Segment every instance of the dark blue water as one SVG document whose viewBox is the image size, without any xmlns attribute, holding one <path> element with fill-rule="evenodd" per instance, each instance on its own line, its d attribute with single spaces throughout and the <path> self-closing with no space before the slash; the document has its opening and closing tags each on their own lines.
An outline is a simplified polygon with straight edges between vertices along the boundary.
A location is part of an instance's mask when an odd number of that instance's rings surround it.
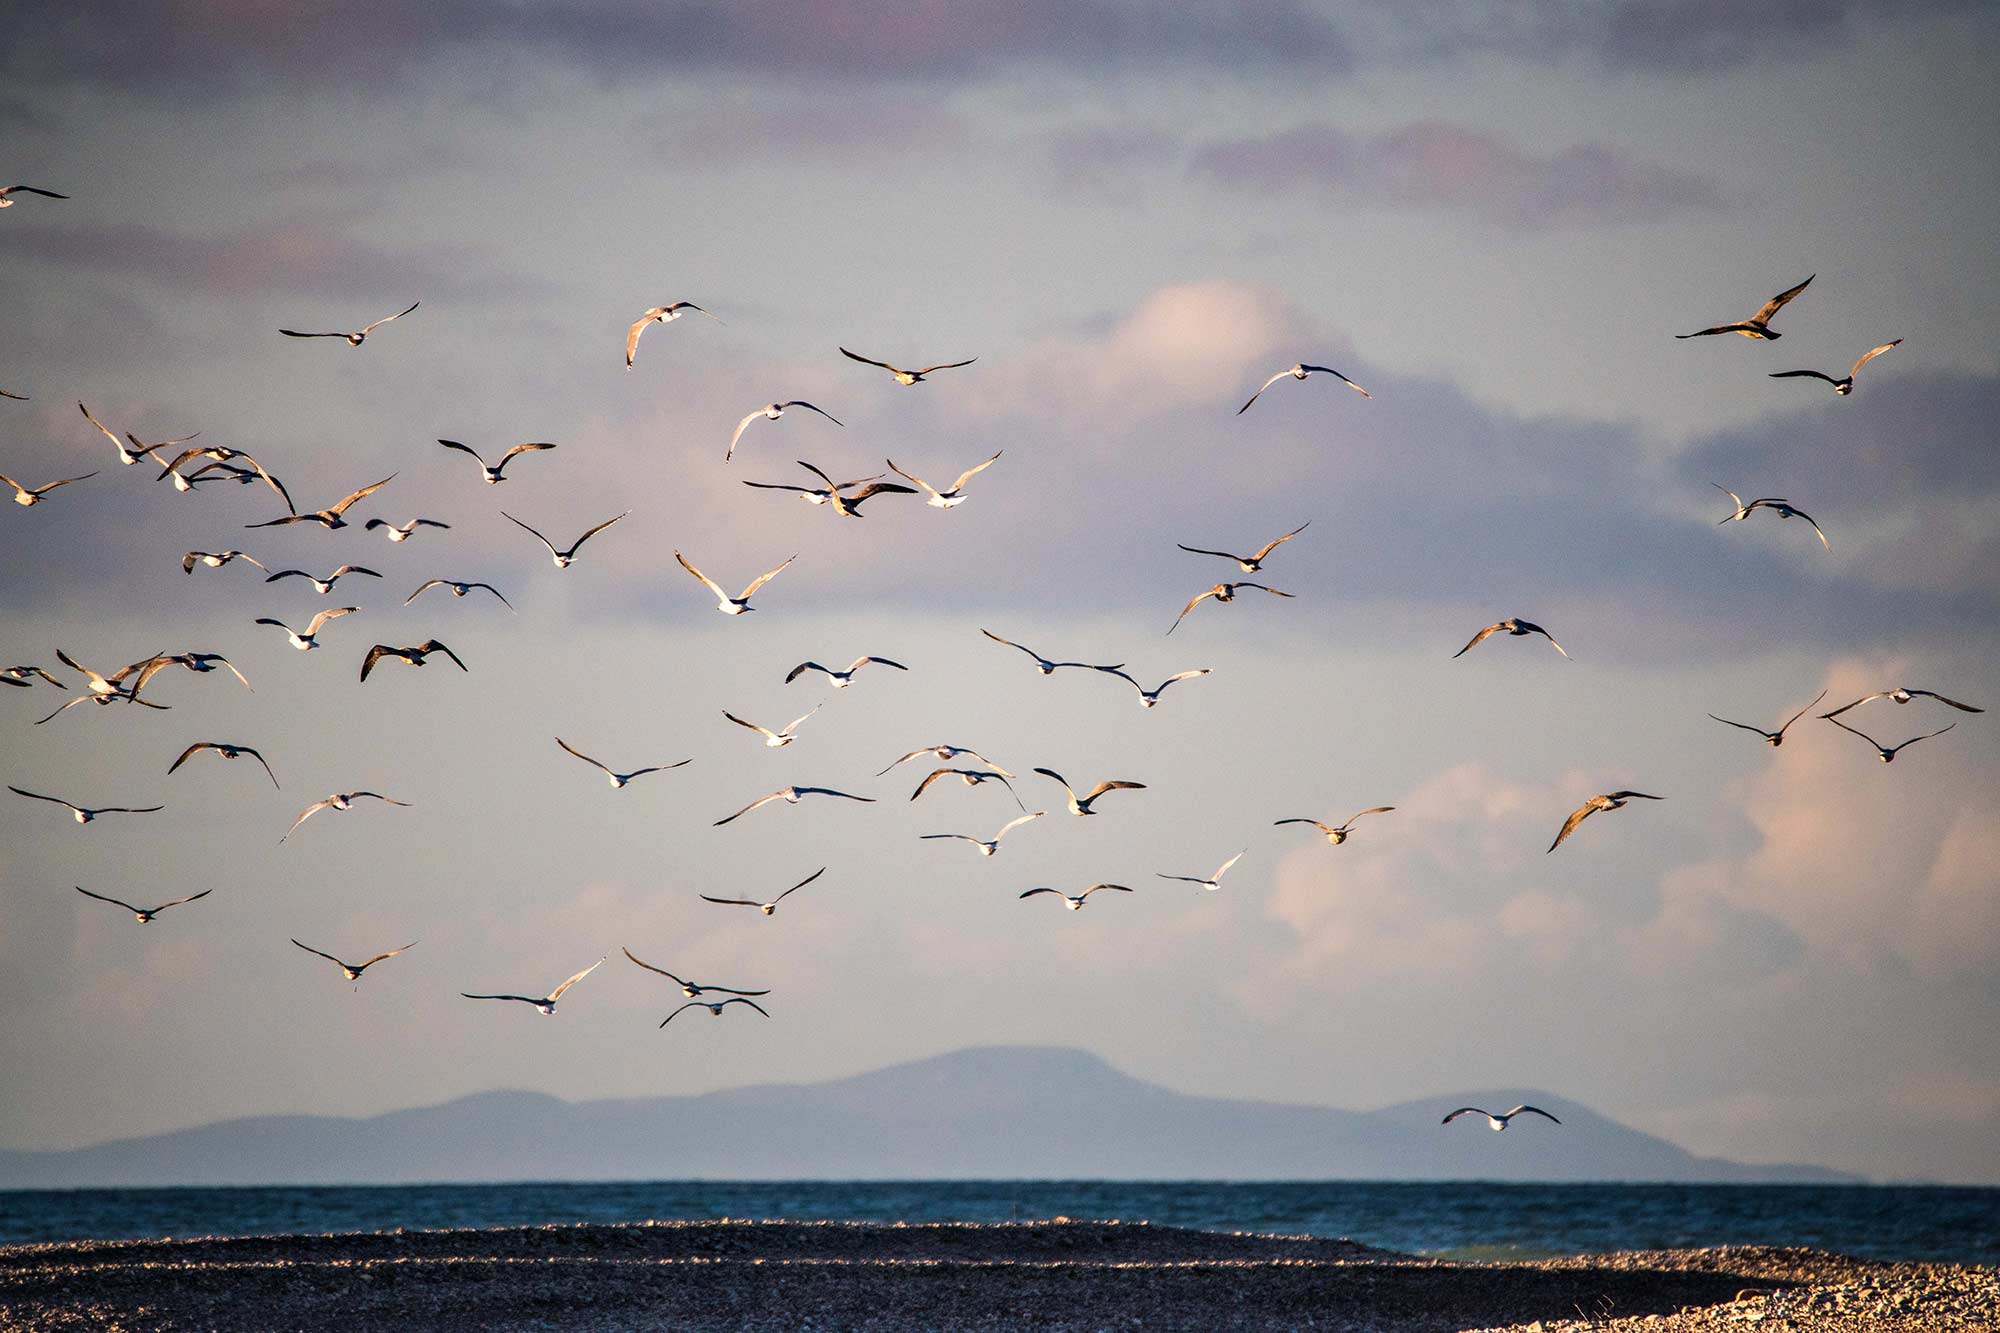
<svg viewBox="0 0 2000 1333">
<path fill-rule="evenodd" d="M 0 1243 L 227 1234 L 261 1234 L 720 1218 L 911 1221 L 996 1221 L 1054 1217 L 1139 1220 L 1186 1227 L 1347 1237 L 1392 1250 L 1467 1258 L 1529 1258 L 1586 1252 L 1734 1244 L 1801 1245 L 1875 1258 L 2000 1263 L 2000 1189 L 1913 1186 L 1508 1184 L 1477 1182 L 1071 1182 L 1025 1181 L 848 1182 L 667 1182 L 0 1191 Z"/>
</svg>

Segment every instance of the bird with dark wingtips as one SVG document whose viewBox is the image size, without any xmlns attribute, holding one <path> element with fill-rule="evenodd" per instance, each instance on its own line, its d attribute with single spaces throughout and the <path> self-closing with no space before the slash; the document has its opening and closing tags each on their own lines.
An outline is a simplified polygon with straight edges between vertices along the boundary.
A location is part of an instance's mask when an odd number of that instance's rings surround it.
<svg viewBox="0 0 2000 1333">
<path fill-rule="evenodd" d="M 377 663 L 384 658 L 403 661 L 415 667 L 424 667 L 432 654 L 441 653 L 463 671 L 468 670 L 460 658 L 444 643 L 434 638 L 419 645 L 406 647 L 378 644 L 371 647 L 361 668 L 359 679 L 364 683 Z"/>
<path fill-rule="evenodd" d="M 756 908 L 765 916 L 773 916 L 779 904 L 791 894 L 811 883 L 825 873 L 826 867 L 822 867 L 769 901 L 746 900 L 716 897 L 704 894 L 697 895 L 703 900 L 717 905 L 738 905 Z"/>
<path fill-rule="evenodd" d="M 909 386 L 922 382 L 932 373 L 939 370 L 968 366 L 976 361 L 977 357 L 958 362 L 931 364 L 917 370 L 903 370 L 886 362 L 862 356 L 840 346 L 839 351 L 850 360 L 888 370 L 900 385 Z"/>
<path fill-rule="evenodd" d="M 1623 808 L 1631 799 L 1662 800 L 1666 798 L 1629 790 L 1623 790 L 1592 797 L 1570 814 L 1547 851 L 1552 852 L 1589 816 L 1600 811 Z"/>
<path fill-rule="evenodd" d="M 413 303 L 409 308 L 396 314 L 385 317 L 367 325 L 360 332 L 346 333 L 337 332 L 329 333 L 306 333 L 282 328 L 278 331 L 285 336 L 302 339 L 311 338 L 338 338 L 346 340 L 350 346 L 357 347 L 361 346 L 367 336 L 381 326 L 410 314 L 418 308 L 419 303 Z"/>
<path fill-rule="evenodd" d="M 1494 634 L 1503 632 L 1517 637 L 1539 634 L 1546 638 L 1566 660 L 1569 656 L 1557 641 L 1540 625 L 1515 617 L 1511 617 L 1485 627 L 1469 640 L 1465 646 L 1452 655 L 1455 660 Z"/>
<path fill-rule="evenodd" d="M 1808 287 L 1816 274 L 1796 286 L 1770 299 L 1749 319 L 1716 326 L 1684 335 L 1674 335 L 1678 340 L 1722 334 L 1736 333 L 1752 339 L 1775 340 L 1783 335 L 1768 326 L 1784 306 Z"/>
<path fill-rule="evenodd" d="M 1877 346 L 1864 354 L 1855 362 L 1846 376 L 1838 379 L 1820 372 L 1811 370 L 1798 370 L 1770 373 L 1770 378 L 1814 378 L 1822 380 L 1831 385 L 1838 396 L 1849 396 L 1853 392 L 1855 377 L 1860 369 L 1872 359 L 1898 346 L 1903 339 L 1898 338 L 1888 343 Z"/>
<path fill-rule="evenodd" d="M 1365 397 L 1373 397 L 1367 391 L 1340 372 L 1330 367 L 1299 363 L 1270 377 L 1237 411 L 1237 416 L 1245 413 L 1264 391 L 1286 377 L 1303 380 L 1316 373 L 1331 375 Z"/>
</svg>

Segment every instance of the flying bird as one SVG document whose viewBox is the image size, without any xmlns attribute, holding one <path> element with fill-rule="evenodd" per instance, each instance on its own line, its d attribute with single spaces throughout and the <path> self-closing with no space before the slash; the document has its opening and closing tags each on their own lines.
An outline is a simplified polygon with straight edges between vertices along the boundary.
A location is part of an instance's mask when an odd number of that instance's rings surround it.
<svg viewBox="0 0 2000 1333">
<path fill-rule="evenodd" d="M 989 781 L 997 782 L 1008 790 L 1022 810 L 1026 807 L 1019 799 L 1006 776 L 989 770 L 965 769 L 950 767 L 940 767 L 929 774 L 916 788 L 909 799 L 913 802 L 938 779 L 946 777 L 957 777 L 969 788 Z"/>
<path fill-rule="evenodd" d="M 184 554 L 181 562 L 185 573 L 191 575 L 196 564 L 199 563 L 211 568 L 219 568 L 238 558 L 268 573 L 268 568 L 254 558 L 239 550 L 233 548 L 219 552 L 190 551 Z"/>
<path fill-rule="evenodd" d="M 60 805 L 70 810 L 77 824 L 86 824 L 107 813 L 146 813 L 159 811 L 165 807 L 158 805 L 151 807 L 82 807 L 63 799 L 34 793 L 10 785 L 8 789 L 23 797 Z"/>
<path fill-rule="evenodd" d="M 881 777 L 900 764 L 920 756 L 929 755 L 942 762 L 949 762 L 961 757 L 971 757 L 1001 776 L 1010 777 L 1016 776 L 974 750 L 945 744 L 921 747 L 906 754 L 876 774 Z"/>
<path fill-rule="evenodd" d="M 1041 894 L 1051 894 L 1063 899 L 1069 911 L 1080 911 L 1087 898 L 1096 891 L 1105 890 L 1133 892 L 1128 886 L 1109 883 L 1099 883 L 1091 886 L 1079 894 L 1073 895 L 1064 894 L 1060 890 L 1046 886 L 1033 888 L 1018 895 L 1021 900 Z"/>
<path fill-rule="evenodd" d="M 1589 816 L 1599 811 L 1619 809 L 1626 805 L 1630 799 L 1662 800 L 1666 798 L 1635 791 L 1624 790 L 1591 797 L 1568 816 L 1561 829 L 1547 851 L 1552 852 Z"/>
<path fill-rule="evenodd" d="M 1145 784 L 1120 780 L 1099 782 L 1085 797 L 1079 799 L 1070 785 L 1060 774 L 1051 769 L 1038 767 L 1032 771 L 1056 781 L 1065 789 L 1069 811 L 1076 816 L 1089 816 L 1098 813 L 1091 807 L 1095 800 L 1108 792 L 1118 790 L 1145 790 Z"/>
<path fill-rule="evenodd" d="M 1751 731 L 1763 737 L 1767 744 L 1775 748 L 1783 744 L 1785 733 L 1812 707 L 1825 698 L 1827 691 L 1823 689 L 1819 696 L 1792 716 L 1776 732 L 1770 732 L 1751 725 L 1724 719 L 1712 713 L 1708 714 L 1712 719 L 1735 728 Z"/>
<path fill-rule="evenodd" d="M 1274 596 L 1290 598 L 1292 594 L 1254 582 L 1239 581 L 1220 583 L 1190 599 L 1167 633 L 1171 634 L 1185 616 L 1204 600 L 1213 598 L 1220 602 L 1234 601 L 1239 588 L 1253 588 L 1265 591 Z"/>
<path fill-rule="evenodd" d="M 360 680 L 364 683 L 378 661 L 386 657 L 403 661 L 415 667 L 425 666 L 430 655 L 440 653 L 458 665 L 462 672 L 467 670 L 465 665 L 447 645 L 434 638 L 414 647 L 402 647 L 376 643 L 368 652 L 360 672 Z"/>
<path fill-rule="evenodd" d="M 1941 735 L 1955 727 L 1955 722 L 1939 730 L 1914 737 L 1893 747 L 1885 747 L 1867 735 L 1835 718 L 1827 717 L 1832 724 L 1860 737 L 1874 747 L 1881 762 L 1885 764 L 1892 762 L 1899 751 L 1919 741 Z"/>
<path fill-rule="evenodd" d="M 1219 883 L 1224 874 L 1247 852 L 1247 848 L 1226 860 L 1210 877 L 1194 877 L 1160 874 L 1156 873 L 1156 877 L 1174 881 L 1193 883 L 1211 891 L 1219 890 Z"/>
<path fill-rule="evenodd" d="M 1119 668 L 1096 668 L 1106 673 L 1124 679 L 1138 691 L 1141 708 L 1151 709 L 1156 706 L 1162 693 L 1174 683 L 1211 674 L 1212 669 L 1206 668 L 1186 670 L 1169 677 L 1157 687 L 1149 691 L 1140 685 L 1138 681 Z"/>
<path fill-rule="evenodd" d="M 1865 353 L 1854 363 L 1845 377 L 1838 379 L 1820 372 L 1811 370 L 1798 370 L 1771 373 L 1769 377 L 1780 378 L 1809 377 L 1822 380 L 1833 386 L 1834 392 L 1840 396 L 1849 396 L 1853 392 L 1855 376 L 1867 362 L 1899 345 L 1902 339 L 1898 339 L 1878 346 Z"/>
<path fill-rule="evenodd" d="M 138 665 L 138 677 L 133 687 L 134 694 L 141 689 L 158 673 L 170 667 L 181 667 L 195 674 L 206 674 L 215 670 L 218 665 L 227 669 L 248 689 L 254 690 L 238 668 L 222 654 L 209 652 L 185 652 L 187 653 L 157 655 Z"/>
<path fill-rule="evenodd" d="M 1808 514 L 1792 505 L 1788 500 L 1775 497 L 1756 498 L 1746 505 L 1738 495 L 1717 483 L 1711 485 L 1729 495 L 1736 507 L 1735 512 L 1718 521 L 1718 526 L 1729 522 L 1745 520 L 1752 513 L 1760 509 L 1766 509 L 1784 518 L 1800 517 L 1805 519 L 1830 553 L 1830 543 L 1816 521 Z"/>
<path fill-rule="evenodd" d="M 353 808 L 353 803 L 362 798 L 371 798 L 390 805 L 408 808 L 411 803 L 393 799 L 371 791 L 356 791 L 344 793 L 336 793 L 307 807 L 298 817 L 285 835 L 281 836 L 280 844 L 308 818 L 323 808 L 344 812 Z"/>
<path fill-rule="evenodd" d="M 690 758 L 674 763 L 645 767 L 625 773 L 616 772 L 597 760 L 578 751 L 560 738 L 556 736 L 555 741 L 565 752 L 601 770 L 606 776 L 612 789 L 621 789 L 638 776 L 680 767 L 690 763 Z"/>
<path fill-rule="evenodd" d="M 734 616 L 755 610 L 748 601 L 762 586 L 784 570 L 797 558 L 796 554 L 751 582 L 744 590 L 740 597 L 731 597 L 722 588 L 695 567 L 676 549 L 673 554 L 683 568 L 715 594 L 718 599 L 717 609 L 721 613 Z"/>
<path fill-rule="evenodd" d="M 619 521 L 631 511 L 626 511 L 587 530 L 566 549 L 558 550 L 543 534 L 503 511 L 502 515 L 534 536 L 549 550 L 556 568 L 565 569 L 572 563 L 583 544 L 595 535 Z"/>
<path fill-rule="evenodd" d="M 1494 634 L 1502 632 L 1518 637 L 1539 634 L 1546 638 L 1566 660 L 1570 657 L 1545 629 L 1537 624 L 1515 617 L 1511 617 L 1485 627 L 1469 640 L 1464 647 L 1453 654 L 1454 660 Z"/>
<path fill-rule="evenodd" d="M 1769 327 L 1769 323 L 1787 303 L 1802 292 L 1811 282 L 1815 274 L 1796 286 L 1770 299 L 1750 319 L 1704 329 L 1687 335 L 1674 335 L 1678 340 L 1712 335 L 1734 333 L 1753 339 L 1777 340 L 1782 335 Z"/>
<path fill-rule="evenodd" d="M 155 916 L 171 907 L 192 902 L 209 895 L 214 890 L 204 890 L 184 898 L 149 908 L 141 908 L 111 897 L 85 890 L 78 886 L 73 886 L 81 895 L 115 905 L 133 913 L 139 924 L 149 924 Z"/>
<path fill-rule="evenodd" d="M 444 522 L 416 516 L 401 525 L 393 524 L 383 518 L 370 518 L 364 526 L 364 530 L 371 531 L 382 529 L 385 537 L 393 543 L 400 543 L 410 538 L 419 527 L 430 527 L 447 530 L 452 526 Z"/>
<path fill-rule="evenodd" d="M 37 677 L 58 688 L 66 688 L 47 669 L 31 665 L 15 665 L 0 669 L 0 678 L 5 678 L 16 684 L 23 685 L 31 684 L 30 677 Z"/>
<path fill-rule="evenodd" d="M 1308 522 L 1268 542 L 1251 555 L 1243 556 L 1221 551 L 1190 547 L 1177 543 L 1178 549 L 1192 553 L 1219 557 L 1236 562 L 1240 570 L 1246 574 L 1259 572 L 1265 559 L 1279 546 L 1287 542 L 1310 526 L 1310 519 Z"/>
<path fill-rule="evenodd" d="M 658 1026 L 664 1028 L 674 1017 L 690 1008 L 705 1008 L 713 1016 L 720 1017 L 726 1005 L 741 1004 L 746 1005 L 768 1018 L 770 1015 L 752 1000 L 741 996 L 733 996 L 718 1002 L 689 1001 L 672 1012 Z"/>
<path fill-rule="evenodd" d="M 1491 1129 L 1497 1132 L 1505 1130 L 1513 1117 L 1526 1113 L 1538 1115 L 1560 1124 L 1559 1120 L 1549 1113 L 1531 1105 L 1520 1105 L 1507 1112 L 1497 1115 L 1472 1107 L 1459 1108 L 1442 1119 L 1441 1124 L 1448 1124 L 1458 1117 L 1470 1114 L 1482 1116 L 1486 1119 Z"/>
<path fill-rule="evenodd" d="M 826 795 L 860 802 L 873 803 L 875 799 L 853 795 L 830 788 L 788 785 L 754 801 L 732 814 L 714 822 L 714 826 L 722 826 L 767 803 L 781 799 L 794 806 L 804 797 L 810 795 Z"/>
<path fill-rule="evenodd" d="M 200 742 L 189 746 L 169 767 L 168 774 L 173 773 L 192 756 L 203 751 L 213 751 L 225 759 L 233 760 L 246 755 L 255 758 L 265 769 L 275 788 L 280 786 L 265 757 L 257 750 L 251 747 L 236 744 L 212 742 Z"/>
<path fill-rule="evenodd" d="M 1871 694 L 1820 716 L 1827 719 L 1836 718 L 1839 714 L 1874 700 L 1887 698 L 1900 705 L 1909 703 L 1919 696 L 1934 699 L 1955 709 L 1971 713 L 1981 713 L 1985 709 L 1954 700 L 1930 690 L 1898 687 L 1891 690 Z"/>
<path fill-rule="evenodd" d="M 183 493 L 191 492 L 202 475 L 217 468 L 225 469 L 225 475 L 241 482 L 249 482 L 260 479 L 285 503 L 289 515 L 296 516 L 296 507 L 287 488 L 256 459 L 243 451 L 221 446 L 199 446 L 183 450 L 171 460 L 164 462 L 156 480 L 171 480 L 174 490 Z M 179 469 L 198 458 L 212 460 L 193 474 L 183 474 Z M 185 442 L 177 440 L 163 442 L 158 448 Z M 141 445 L 137 438 L 127 435 L 135 446 Z M 248 465 L 247 469 L 235 465 L 237 460 Z"/>
<path fill-rule="evenodd" d="M 323 610 L 315 614 L 309 622 L 306 631 L 302 634 L 274 618 L 259 618 L 253 623 L 277 627 L 285 631 L 292 646 L 300 651 L 308 651 L 317 647 L 316 635 L 329 620 L 355 612 L 359 607 L 348 606 Z"/>
<path fill-rule="evenodd" d="M 920 840 L 961 840 L 973 844 L 982 856 L 991 857 L 999 851 L 1000 840 L 1011 830 L 1021 825 L 1044 816 L 1047 811 L 1037 811 L 1024 814 L 1008 822 L 989 841 L 962 834 L 939 834 L 919 835 Z"/>
<path fill-rule="evenodd" d="M 460 993 L 465 998 L 516 1001 L 532 1005 L 544 1015 L 553 1015 L 557 1001 L 569 989 L 607 960 L 601 957 L 597 962 L 570 977 L 545 997 L 539 998 L 505 994 L 482 994 Z"/>
<path fill-rule="evenodd" d="M 992 641 L 1014 648 L 1025 653 L 1035 661 L 1037 670 L 1044 676 L 1051 675 L 1056 669 L 1065 667 L 1089 670 L 1114 670 L 1122 668 L 1123 664 L 1116 664 L 1110 668 L 1087 663 L 1049 660 L 1023 645 L 1003 638 L 982 627 L 981 633 Z"/>
<path fill-rule="evenodd" d="M 98 474 L 94 471 L 80 476 L 57 480 L 32 489 L 4 475 L 0 475 L 0 483 L 11 487 L 15 492 L 14 500 L 17 504 L 26 507 L 38 504 L 46 494 L 60 487 L 92 478 Z"/>
<path fill-rule="evenodd" d="M 796 739 L 794 732 L 796 727 L 818 711 L 818 704 L 813 709 L 797 718 L 778 731 L 774 731 L 762 726 L 737 717 L 725 710 L 722 715 L 733 723 L 760 733 L 765 737 L 764 745 L 769 748 L 779 748 L 789 744 Z"/>
<path fill-rule="evenodd" d="M 78 406 L 85 419 L 109 439 L 117 450 L 120 463 L 129 466 L 150 458 L 154 463 L 162 462 L 156 451 L 165 445 L 180 444 L 197 437 L 191 436 L 181 440 L 168 441 L 159 446 L 144 446 L 134 436 L 130 446 L 95 418 L 84 404 L 79 401 Z"/>
<path fill-rule="evenodd" d="M 744 481 L 745 486 L 794 492 L 807 503 L 831 506 L 835 512 L 845 517 L 861 518 L 858 505 L 877 494 L 915 494 L 914 489 L 893 483 L 882 483 L 871 477 L 835 483 L 825 472 L 809 462 L 797 459 L 797 464 L 820 478 L 826 484 L 818 487 Z M 860 488 L 852 494 L 843 494 L 848 488 Z"/>
<path fill-rule="evenodd" d="M 558 446 L 548 442 L 531 442 L 518 444 L 508 449 L 496 464 L 488 465 L 477 451 L 461 442 L 439 438 L 436 442 L 447 448 L 465 453 L 473 457 L 481 467 L 484 481 L 490 485 L 497 485 L 506 479 L 502 472 L 508 462 L 517 455 L 528 452 L 552 450 Z"/>
<path fill-rule="evenodd" d="M 774 915 L 778 905 L 792 893 L 809 884 L 824 874 L 827 868 L 823 867 L 767 902 L 715 897 L 706 894 L 698 895 L 705 901 L 720 905 L 739 905 L 755 907 L 766 917 Z"/>
<path fill-rule="evenodd" d="M 455 598 L 464 598 L 472 589 L 481 589 L 489 592 L 502 602 L 510 611 L 514 610 L 509 601 L 492 584 L 481 582 L 463 582 L 440 578 L 432 578 L 421 585 L 406 599 L 405 606 L 409 605 L 423 592 L 433 587 L 443 586 L 449 589 Z"/>
<path fill-rule="evenodd" d="M 971 478 L 997 461 L 1004 451 L 1000 451 L 986 460 L 960 474 L 950 488 L 941 491 L 922 479 L 900 468 L 891 459 L 884 459 L 890 469 L 915 484 L 928 494 L 926 505 L 943 509 L 953 508 L 963 503 L 968 497 L 962 492 Z"/>
<path fill-rule="evenodd" d="M 304 333 L 281 328 L 280 333 L 294 338 L 343 338 L 353 347 L 360 347 L 370 333 L 385 324 L 404 317 L 418 308 L 419 303 L 414 303 L 408 309 L 378 320 L 366 326 L 357 333 Z"/>
<path fill-rule="evenodd" d="M 1241 415 L 1248 410 L 1266 389 L 1286 377 L 1302 380 L 1315 373 L 1330 374 L 1364 397 L 1373 397 L 1367 391 L 1340 372 L 1329 367 L 1301 363 L 1273 375 L 1239 408 L 1237 414 Z"/>
<path fill-rule="evenodd" d="M 628 330 L 625 364 L 628 370 L 632 369 L 640 336 L 648 326 L 655 323 L 668 324 L 682 317 L 689 311 L 701 314 L 721 324 L 720 319 L 692 302 L 676 301 L 667 305 L 648 309 Z"/>
<path fill-rule="evenodd" d="M 666 977 L 680 987 L 684 995 L 693 998 L 707 992 L 745 996 L 762 996 L 770 994 L 769 990 L 751 990 L 713 985 L 704 985 L 685 980 L 665 969 L 640 960 L 627 948 L 621 950 L 629 960 L 641 967 Z"/>
<path fill-rule="evenodd" d="M 725 463 L 729 462 L 737 445 L 748 426 L 754 421 L 761 418 L 776 421 L 782 418 L 787 410 L 795 407 L 804 408 L 824 417 L 838 426 L 845 426 L 839 420 L 815 405 L 804 400 L 792 400 L 783 402 L 773 402 L 745 416 L 735 429 L 725 455 Z"/>
<path fill-rule="evenodd" d="M 57 200 L 68 200 L 70 196 L 27 185 L 16 184 L 0 188 L 0 208 L 13 207 L 15 202 L 11 197 L 14 193 L 26 193 Z"/>
<path fill-rule="evenodd" d="M 960 362 L 932 364 L 913 371 L 900 369 L 888 363 L 859 355 L 841 347 L 841 354 L 852 360 L 888 370 L 900 385 L 909 386 L 924 381 L 929 374 L 938 370 L 961 367 L 972 364 L 977 358 L 971 358 Z"/>
<path fill-rule="evenodd" d="M 355 491 L 329 508 L 301 514 L 295 513 L 276 519 L 244 526 L 249 529 L 309 522 L 317 522 L 330 531 L 348 526 L 343 514 L 352 505 L 382 488 L 397 475 L 392 473 L 389 477 Z M 380 520 L 371 520 L 371 525 Z"/>
<path fill-rule="evenodd" d="M 265 581 L 270 584 L 291 576 L 306 578 L 321 596 L 328 594 L 341 578 L 351 574 L 379 578 L 383 577 L 380 573 L 369 568 L 343 564 L 323 579 L 315 576 L 306 571 L 295 569 L 287 569 L 270 574 Z M 382 520 L 371 520 L 371 523 L 378 523 Z"/>
<path fill-rule="evenodd" d="M 331 954 L 307 946 L 293 937 L 290 941 L 297 947 L 309 953 L 328 960 L 340 967 L 346 979 L 357 982 L 365 970 L 375 964 L 398 955 L 416 946 L 416 942 L 376 955 L 362 962 L 350 964 Z"/>
<path fill-rule="evenodd" d="M 1308 818 L 1294 817 L 1274 821 L 1273 827 L 1296 823 L 1311 825 L 1320 831 L 1332 846 L 1342 845 L 1350 835 L 1355 821 L 1368 814 L 1392 812 L 1396 807 L 1374 807 L 1360 811 L 1340 826 L 1330 826 L 1322 822 Z"/>
<path fill-rule="evenodd" d="M 827 667 L 813 661 L 804 662 L 793 668 L 786 676 L 785 683 L 790 684 L 806 671 L 813 670 L 826 674 L 835 689 L 846 688 L 852 681 L 854 675 L 862 666 L 872 663 L 894 668 L 905 672 L 909 670 L 906 666 L 889 659 L 872 656 L 863 656 L 856 659 L 846 669 L 838 670 Z"/>
</svg>

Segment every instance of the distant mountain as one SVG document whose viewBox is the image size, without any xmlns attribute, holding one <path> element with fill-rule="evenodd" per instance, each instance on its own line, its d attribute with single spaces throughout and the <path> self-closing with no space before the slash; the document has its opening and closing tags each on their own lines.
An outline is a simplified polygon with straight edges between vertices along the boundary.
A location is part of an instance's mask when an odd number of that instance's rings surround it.
<svg viewBox="0 0 2000 1333">
<path fill-rule="evenodd" d="M 0 1188 L 594 1179 L 861 1179 L 982 1178 L 1051 1179 L 1433 1179 L 1681 1181 L 1841 1181 L 1855 1178 L 1814 1166 L 1756 1166 L 1692 1155 L 1668 1141 L 1630 1129 L 1562 1097 L 1531 1088 L 1462 1091 L 1368 1112 L 1186 1095 L 1124 1075 L 1093 1054 L 1061 1048 L 978 1047 L 825 1083 L 760 1085 L 702 1095 L 573 1103 L 538 1093 L 502 1090 L 367 1118 L 267 1115 L 66 1151 L 0 1151 Z M 1520 1123 L 1503 1135 L 1466 1119 L 1441 1128 L 1442 1112 L 1465 1104 L 1505 1109 L 1525 1100 L 1555 1113 L 1564 1124 Z"/>
</svg>

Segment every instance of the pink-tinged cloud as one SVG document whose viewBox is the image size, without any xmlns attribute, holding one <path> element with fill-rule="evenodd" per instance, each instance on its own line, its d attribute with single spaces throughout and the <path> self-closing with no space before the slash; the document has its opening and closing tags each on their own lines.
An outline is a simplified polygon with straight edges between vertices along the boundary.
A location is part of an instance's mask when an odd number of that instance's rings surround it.
<svg viewBox="0 0 2000 1333">
<path fill-rule="evenodd" d="M 1490 131 L 1432 121 L 1410 124 L 1374 134 L 1350 133 L 1329 125 L 1303 125 L 1262 137 L 1218 142 L 1195 152 L 1189 171 L 1225 185 L 1268 192 L 1317 191 L 1378 205 L 1463 214 L 1510 226 L 1646 223 L 1683 211 L 1716 208 L 1720 193 L 1711 181 L 1674 169 L 1637 161 L 1603 144 L 1576 144 L 1545 154 Z"/>
<path fill-rule="evenodd" d="M 758 94 L 725 98 L 692 117 L 678 118 L 659 135 L 659 151 L 667 161 L 707 169 L 728 161 L 761 162 L 768 159 L 879 158 L 995 151 L 996 146 L 939 98 L 892 90 L 849 92 L 830 89 L 785 96 Z"/>
</svg>

